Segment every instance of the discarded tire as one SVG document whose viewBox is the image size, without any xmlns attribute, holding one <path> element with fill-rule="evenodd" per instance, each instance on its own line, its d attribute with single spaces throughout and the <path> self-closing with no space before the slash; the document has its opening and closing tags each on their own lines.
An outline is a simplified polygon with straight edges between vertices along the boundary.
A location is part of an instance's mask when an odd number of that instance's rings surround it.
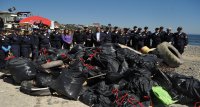
<svg viewBox="0 0 200 107">
<path fill-rule="evenodd" d="M 175 47 L 170 44 L 166 42 L 165 42 L 161 43 L 161 44 L 157 46 L 157 50 L 160 57 L 163 58 L 164 62 L 169 66 L 172 67 L 176 67 L 180 66 L 183 62 L 182 56 L 181 55 Z"/>
<path fill-rule="evenodd" d="M 47 63 L 41 65 L 42 67 L 46 69 L 54 67 L 57 67 L 63 65 L 63 61 L 61 60 L 58 60 L 56 61 L 47 62 Z"/>
</svg>

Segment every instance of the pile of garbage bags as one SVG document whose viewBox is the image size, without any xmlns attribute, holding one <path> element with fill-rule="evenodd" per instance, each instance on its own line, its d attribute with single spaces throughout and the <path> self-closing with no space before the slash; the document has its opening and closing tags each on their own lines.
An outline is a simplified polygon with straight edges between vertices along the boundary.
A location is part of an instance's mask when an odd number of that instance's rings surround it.
<svg viewBox="0 0 200 107">
<path fill-rule="evenodd" d="M 152 54 L 139 54 L 127 48 L 122 48 L 117 44 L 107 44 L 94 48 L 85 47 L 81 45 L 77 45 L 69 51 L 69 50 L 48 49 L 41 51 L 42 55 L 37 58 L 34 62 L 24 58 L 16 58 L 12 59 L 7 62 L 7 68 L 15 83 L 21 85 L 20 91 L 27 94 L 36 96 L 43 95 L 59 95 L 72 100 L 78 100 L 89 106 L 100 107 L 119 107 L 130 107 L 134 106 L 139 107 L 144 107 L 152 105 L 160 105 L 164 106 L 176 103 L 190 105 L 200 101 L 200 81 L 194 78 L 170 72 L 162 72 L 158 69 L 160 63 L 162 63 L 158 55 Z"/>
</svg>

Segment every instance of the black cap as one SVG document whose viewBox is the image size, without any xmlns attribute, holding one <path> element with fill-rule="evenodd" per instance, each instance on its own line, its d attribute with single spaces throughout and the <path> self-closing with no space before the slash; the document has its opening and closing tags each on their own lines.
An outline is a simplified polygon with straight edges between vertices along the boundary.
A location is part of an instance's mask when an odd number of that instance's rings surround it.
<svg viewBox="0 0 200 107">
<path fill-rule="evenodd" d="M 109 27 L 106 27 L 106 30 L 109 30 Z"/>
<path fill-rule="evenodd" d="M 89 28 L 85 26 L 84 29 L 85 29 Z"/>
<path fill-rule="evenodd" d="M 122 29 L 125 31 L 126 31 L 130 30 L 127 28 Z"/>
<path fill-rule="evenodd" d="M 143 28 L 138 28 L 139 31 L 143 30 L 141 29 Z"/>
<path fill-rule="evenodd" d="M 138 27 L 136 26 L 133 27 L 134 29 Z"/>
<path fill-rule="evenodd" d="M 159 30 L 159 28 L 155 28 L 155 30 Z"/>
<path fill-rule="evenodd" d="M 161 25 L 160 29 L 164 29 L 163 25 L 162 27 Z"/>
<path fill-rule="evenodd" d="M 177 30 L 182 30 L 182 27 L 178 27 Z"/>
<path fill-rule="evenodd" d="M 117 25 L 116 27 L 115 25 L 114 29 L 118 29 Z"/>
<path fill-rule="evenodd" d="M 145 25 L 144 29 L 148 29 L 147 25 L 146 27 Z"/>
</svg>

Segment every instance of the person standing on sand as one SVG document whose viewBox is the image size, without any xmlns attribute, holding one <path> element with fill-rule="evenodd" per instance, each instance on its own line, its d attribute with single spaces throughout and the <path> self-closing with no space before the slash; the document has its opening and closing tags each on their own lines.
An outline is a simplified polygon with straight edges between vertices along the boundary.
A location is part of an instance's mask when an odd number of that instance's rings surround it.
<svg viewBox="0 0 200 107">
<path fill-rule="evenodd" d="M 166 32 L 164 37 L 164 41 L 167 42 L 171 43 L 172 41 L 173 35 L 175 34 L 172 33 L 172 29 L 171 28 L 167 28 L 167 32 Z"/>
<path fill-rule="evenodd" d="M 117 43 L 124 45 L 128 45 L 130 42 L 130 34 L 128 34 L 128 30 L 130 30 L 128 28 L 124 28 L 121 34 L 118 35 L 118 40 L 117 38 L 118 42 Z"/>
<path fill-rule="evenodd" d="M 148 27 L 146 27 L 148 26 L 144 27 L 144 31 L 142 32 L 142 36 L 143 34 L 146 38 L 144 44 L 145 46 L 150 47 L 151 45 L 150 46 L 150 41 L 151 37 L 150 39 L 152 33 L 150 32 L 152 31 L 148 31 Z"/>
<path fill-rule="evenodd" d="M 158 44 L 159 45 L 161 42 L 162 44 L 162 39 L 160 33 L 159 32 L 159 28 L 155 28 L 155 32 L 151 35 L 152 43 L 152 48 L 156 48 Z"/>
<path fill-rule="evenodd" d="M 44 49 L 49 49 L 50 47 L 50 39 L 48 31 L 46 29 L 42 29 L 40 34 L 39 37 L 39 50 Z"/>
<path fill-rule="evenodd" d="M 0 32 L 4 27 L 4 22 L 2 18 L 0 16 Z"/>
<path fill-rule="evenodd" d="M 75 32 L 74 33 L 73 40 L 74 44 L 84 44 L 86 39 L 84 38 L 86 38 L 83 34 L 83 33 L 80 28 Z"/>
<path fill-rule="evenodd" d="M 73 32 L 71 30 L 67 30 L 65 29 L 63 34 L 62 35 L 63 45 L 64 49 L 66 49 L 70 50 L 71 44 L 72 46 L 73 38 Z"/>
<path fill-rule="evenodd" d="M 98 47 L 105 43 L 106 40 L 106 36 L 103 30 L 103 28 L 97 27 L 96 33 L 93 34 L 92 39 L 95 46 L 96 47 Z"/>
<path fill-rule="evenodd" d="M 0 31 L 0 70 L 4 68 L 5 68 L 6 64 L 6 61 L 4 60 L 8 55 L 9 52 L 11 48 L 9 38 L 5 35 L 4 31 Z"/>
<path fill-rule="evenodd" d="M 113 29 L 113 31 L 111 33 L 111 42 L 113 43 L 117 43 L 118 40 L 117 39 L 119 34 L 118 31 L 119 30 L 118 27 L 115 26 Z"/>
<path fill-rule="evenodd" d="M 50 39 L 51 47 L 58 49 L 61 49 L 62 47 L 62 41 L 61 34 L 59 33 L 57 28 L 56 27 L 55 31 L 50 34 Z"/>
<path fill-rule="evenodd" d="M 183 54 L 184 53 L 184 49 L 188 44 L 188 37 L 186 33 L 182 32 L 182 27 L 178 27 L 177 30 L 177 31 L 178 32 L 174 33 L 173 44 L 176 49 L 181 53 L 179 54 Z"/>
<path fill-rule="evenodd" d="M 106 43 L 111 43 L 112 41 L 112 37 L 111 36 L 112 34 L 109 27 L 106 27 L 106 30 L 104 32 L 106 36 Z"/>
<path fill-rule="evenodd" d="M 162 25 L 159 30 L 160 38 L 161 36 L 161 41 L 164 42 L 165 40 L 166 31 L 165 33 L 164 28 Z"/>
</svg>

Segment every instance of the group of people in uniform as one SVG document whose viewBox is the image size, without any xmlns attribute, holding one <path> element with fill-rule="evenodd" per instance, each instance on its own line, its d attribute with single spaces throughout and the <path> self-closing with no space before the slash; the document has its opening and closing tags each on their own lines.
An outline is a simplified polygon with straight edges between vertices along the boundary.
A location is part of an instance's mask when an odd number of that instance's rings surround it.
<svg viewBox="0 0 200 107">
<path fill-rule="evenodd" d="M 182 32 L 182 27 L 178 27 L 176 33 L 172 33 L 172 29 L 168 27 L 166 31 L 165 32 L 163 27 L 157 28 L 155 28 L 155 32 L 152 33 L 152 32 L 148 30 L 148 27 L 144 27 L 144 29 L 135 26 L 134 25 L 133 30 L 131 30 L 127 28 L 120 29 L 117 27 L 112 28 L 110 27 L 106 27 L 105 29 L 101 27 L 96 27 L 96 31 L 93 31 L 87 27 L 84 27 L 84 30 L 79 29 L 74 31 L 69 29 L 66 29 L 62 30 L 56 29 L 50 33 L 49 33 L 48 29 L 33 29 L 33 31 L 32 32 L 25 30 L 22 33 L 21 29 L 17 29 L 10 31 L 5 31 L 1 30 L 0 33 L 0 60 L 2 60 L 11 53 L 16 57 L 23 57 L 35 59 L 37 58 L 41 49 L 55 48 L 58 49 L 68 49 L 68 50 L 76 44 L 81 44 L 86 46 L 87 47 L 93 47 L 93 46 L 97 47 L 103 45 L 101 44 L 110 43 L 117 43 L 121 44 L 126 45 L 136 50 L 140 50 L 143 46 L 146 46 L 150 48 L 156 48 L 158 44 L 159 44 L 163 42 L 169 42 L 176 47 L 178 51 L 182 54 L 184 52 L 184 48 L 187 46 L 188 42 L 188 38 L 186 33 Z"/>
</svg>

